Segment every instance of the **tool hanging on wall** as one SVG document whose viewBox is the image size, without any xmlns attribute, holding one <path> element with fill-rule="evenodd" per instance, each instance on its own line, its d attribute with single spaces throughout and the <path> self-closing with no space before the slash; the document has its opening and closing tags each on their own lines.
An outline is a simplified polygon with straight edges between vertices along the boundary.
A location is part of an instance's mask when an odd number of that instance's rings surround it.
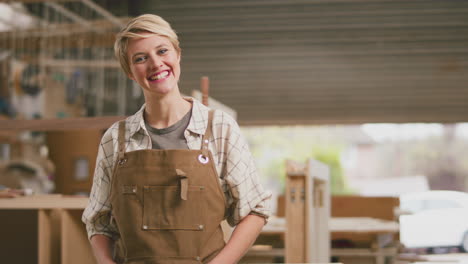
<svg viewBox="0 0 468 264">
<path fill-rule="evenodd" d="M 20 85 L 22 92 L 23 92 L 28 95 L 33 96 L 37 96 L 40 92 L 41 91 L 38 79 L 39 79 L 40 70 L 38 66 L 32 64 L 28 64 L 22 71 L 20 77 Z"/>
<path fill-rule="evenodd" d="M 11 20 L 6 27 L 6 31 L 0 32 L 0 49 L 10 53 L 13 60 L 17 61 L 18 67 L 13 68 L 9 75 L 10 80 L 8 89 L 11 90 L 12 104 L 22 111 L 18 116 L 27 118 L 31 116 L 22 106 L 26 105 L 35 100 L 32 104 L 37 105 L 43 118 L 52 118 L 65 116 L 115 114 L 125 114 L 125 105 L 135 101 L 125 95 L 131 87 L 130 82 L 122 81 L 126 76 L 120 71 L 119 66 L 113 57 L 112 46 L 115 34 L 123 24 L 123 19 L 114 16 L 91 0 L 72 1 L 20 0 L 13 3 L 8 2 L 4 4 L 11 12 L 8 16 Z M 33 98 L 28 98 L 29 102 L 23 102 L 25 95 Z"/>
</svg>

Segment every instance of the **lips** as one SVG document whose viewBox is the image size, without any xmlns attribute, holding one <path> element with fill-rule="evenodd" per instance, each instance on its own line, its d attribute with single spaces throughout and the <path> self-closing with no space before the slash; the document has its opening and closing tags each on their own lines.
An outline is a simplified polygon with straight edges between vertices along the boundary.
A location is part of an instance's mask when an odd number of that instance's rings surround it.
<svg viewBox="0 0 468 264">
<path fill-rule="evenodd" d="M 158 72 L 152 75 L 147 79 L 150 81 L 160 81 L 167 78 L 169 76 L 170 72 L 169 70 L 165 70 L 165 71 Z"/>
</svg>

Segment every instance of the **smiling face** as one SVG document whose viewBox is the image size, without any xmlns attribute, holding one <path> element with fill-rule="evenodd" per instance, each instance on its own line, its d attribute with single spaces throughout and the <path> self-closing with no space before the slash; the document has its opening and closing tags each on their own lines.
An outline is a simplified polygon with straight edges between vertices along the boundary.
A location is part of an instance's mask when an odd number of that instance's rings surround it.
<svg viewBox="0 0 468 264">
<path fill-rule="evenodd" d="M 174 47 L 168 38 L 150 33 L 145 33 L 143 38 L 135 38 L 129 39 L 128 43 L 127 54 L 131 73 L 129 74 L 129 78 L 137 82 L 143 89 L 145 96 L 162 96 L 174 91 L 178 91 L 178 82 L 180 75 L 180 53 Z"/>
</svg>

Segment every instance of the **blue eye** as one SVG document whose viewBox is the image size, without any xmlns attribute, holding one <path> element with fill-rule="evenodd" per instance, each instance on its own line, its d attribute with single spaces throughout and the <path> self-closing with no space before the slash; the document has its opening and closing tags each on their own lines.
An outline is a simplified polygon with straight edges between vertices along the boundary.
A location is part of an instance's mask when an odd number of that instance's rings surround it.
<svg viewBox="0 0 468 264">
<path fill-rule="evenodd" d="M 136 63 L 143 62 L 146 58 L 146 56 L 140 56 L 142 57 L 138 57 L 134 59 L 134 63 Z"/>
<path fill-rule="evenodd" d="M 162 49 L 158 51 L 160 55 L 161 54 L 164 54 L 169 50 L 167 49 Z"/>
</svg>

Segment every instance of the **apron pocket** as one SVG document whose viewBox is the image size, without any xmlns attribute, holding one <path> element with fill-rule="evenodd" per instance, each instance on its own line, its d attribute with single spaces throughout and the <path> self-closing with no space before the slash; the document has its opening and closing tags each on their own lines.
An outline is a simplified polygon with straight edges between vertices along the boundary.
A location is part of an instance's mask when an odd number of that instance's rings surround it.
<svg viewBox="0 0 468 264">
<path fill-rule="evenodd" d="M 203 230 L 205 225 L 203 221 L 204 210 L 203 199 L 205 188 L 202 186 L 188 186 L 187 200 L 181 199 L 181 190 L 180 186 L 144 186 L 143 195 L 143 217 L 142 230 Z"/>
</svg>

